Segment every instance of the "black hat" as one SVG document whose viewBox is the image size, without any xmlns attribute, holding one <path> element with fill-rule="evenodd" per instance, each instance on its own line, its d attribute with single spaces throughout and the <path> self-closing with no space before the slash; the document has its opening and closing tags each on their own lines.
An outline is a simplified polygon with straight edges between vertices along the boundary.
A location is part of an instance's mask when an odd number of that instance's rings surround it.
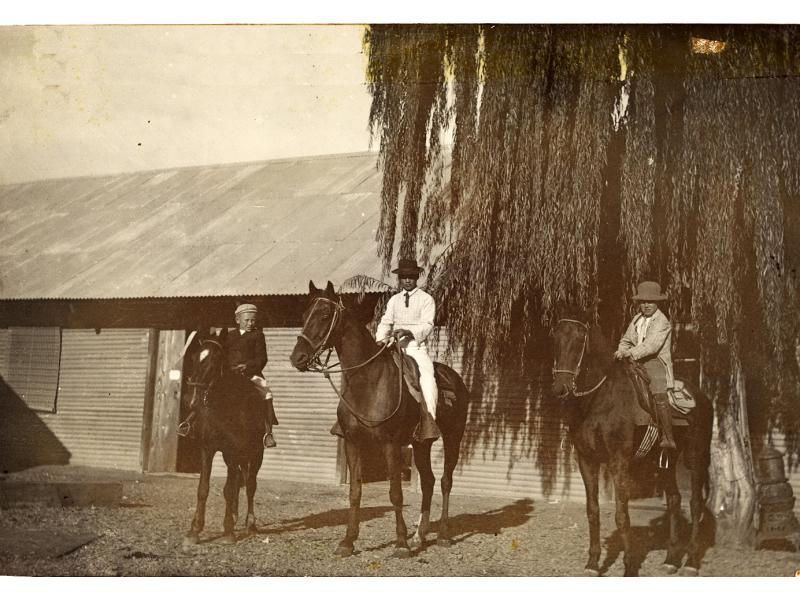
<svg viewBox="0 0 800 600">
<path fill-rule="evenodd" d="M 409 276 L 418 277 L 424 270 L 417 265 L 416 260 L 410 259 L 400 259 L 398 263 L 398 267 L 391 272 L 401 276 Z"/>
</svg>

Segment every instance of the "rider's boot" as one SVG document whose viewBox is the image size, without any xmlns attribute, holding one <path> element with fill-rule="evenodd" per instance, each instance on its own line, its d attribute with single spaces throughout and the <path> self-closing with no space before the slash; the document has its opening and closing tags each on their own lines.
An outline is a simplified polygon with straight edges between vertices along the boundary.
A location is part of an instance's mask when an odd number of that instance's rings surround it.
<svg viewBox="0 0 800 600">
<path fill-rule="evenodd" d="M 656 409 L 657 418 L 661 434 L 661 439 L 660 446 L 662 449 L 675 450 L 676 446 L 673 434 L 671 413 L 667 394 L 654 394 L 653 396 Z"/>
</svg>

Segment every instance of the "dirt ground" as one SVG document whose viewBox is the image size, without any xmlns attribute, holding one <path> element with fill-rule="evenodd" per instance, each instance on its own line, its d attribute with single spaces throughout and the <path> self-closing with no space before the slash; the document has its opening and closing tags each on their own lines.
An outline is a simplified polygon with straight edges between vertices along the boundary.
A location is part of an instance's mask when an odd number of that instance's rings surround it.
<svg viewBox="0 0 800 600">
<path fill-rule="evenodd" d="M 236 545 L 220 544 L 224 506 L 221 478 L 212 480 L 205 528 L 199 544 L 184 550 L 182 540 L 193 515 L 197 478 L 190 476 L 156 476 L 115 472 L 99 473 L 72 468 L 60 471 L 40 468 L 8 477 L 36 481 L 98 479 L 123 481 L 123 497 L 120 507 L 50 507 L 32 504 L 0 511 L 0 529 L 6 541 L 16 531 L 42 531 L 52 535 L 88 534 L 96 539 L 62 556 L 45 558 L 23 552 L 12 542 L 0 542 L 0 575 L 47 576 L 535 576 L 581 576 L 587 552 L 588 532 L 583 503 L 557 503 L 521 498 L 483 498 L 455 495 L 451 497 L 451 523 L 454 544 L 449 548 L 437 547 L 433 533 L 427 546 L 407 559 L 393 559 L 394 516 L 388 498 L 387 483 L 366 484 L 363 495 L 361 532 L 353 557 L 338 558 L 332 553 L 344 533 L 347 510 L 347 487 L 260 480 L 256 497 L 257 535 L 247 535 L 238 528 Z M 758 550 L 713 545 L 713 532 L 707 522 L 705 529 L 706 550 L 700 574 L 704 576 L 793 576 L 800 565 L 800 554 L 789 550 Z M 665 530 L 660 512 L 639 507 L 631 511 L 635 560 L 641 561 L 641 576 L 663 575 L 659 568 L 665 557 Z M 601 507 L 604 576 L 622 575 L 622 559 L 614 526 L 613 505 Z M 411 531 L 418 515 L 419 495 L 406 489 L 404 514 Z M 440 503 L 437 487 L 432 518 L 438 518 Z M 245 503 L 243 493 L 239 528 L 243 527 Z"/>
</svg>

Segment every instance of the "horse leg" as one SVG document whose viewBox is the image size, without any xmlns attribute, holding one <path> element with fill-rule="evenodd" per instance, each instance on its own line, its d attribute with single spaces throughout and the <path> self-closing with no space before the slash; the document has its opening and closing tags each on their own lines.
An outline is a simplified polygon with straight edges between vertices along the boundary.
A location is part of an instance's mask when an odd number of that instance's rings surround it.
<svg viewBox="0 0 800 600">
<path fill-rule="evenodd" d="M 452 476 L 458 461 L 460 450 L 460 436 L 447 437 L 443 436 L 444 452 L 444 472 L 441 479 L 442 503 L 442 509 L 439 524 L 439 529 L 437 539 L 437 545 L 447 547 L 451 546 L 451 536 L 449 528 L 449 498 L 452 486 Z"/>
<path fill-rule="evenodd" d="M 396 520 L 396 548 L 394 553 L 394 557 L 399 558 L 407 558 L 411 555 L 407 540 L 408 536 L 407 527 L 403 515 L 403 497 L 401 477 L 402 471 L 402 458 L 399 444 L 393 443 L 389 443 L 384 446 L 384 453 L 386 460 L 390 483 L 390 500 L 394 508 Z"/>
<path fill-rule="evenodd" d="M 224 531 L 222 541 L 224 543 L 235 543 L 234 527 L 235 523 L 233 513 L 234 506 L 238 504 L 240 467 L 232 460 L 226 459 L 227 469 L 227 475 L 226 482 L 223 489 L 226 507 L 223 523 Z"/>
<path fill-rule="evenodd" d="M 704 504 L 703 491 L 706 478 L 706 473 L 707 467 L 703 467 L 695 465 L 691 472 L 691 494 L 690 507 L 692 523 L 690 538 L 687 550 L 688 554 L 686 564 L 682 570 L 682 574 L 689 575 L 697 575 L 700 567 L 701 558 L 698 540 L 700 524 L 704 509 Z"/>
<path fill-rule="evenodd" d="M 622 540 L 624 555 L 623 559 L 624 567 L 624 576 L 635 576 L 637 569 L 635 569 L 632 563 L 630 539 L 630 521 L 628 507 L 630 492 L 630 486 L 629 465 L 627 461 L 619 457 L 611 466 L 614 482 L 616 502 L 615 521 Z"/>
<path fill-rule="evenodd" d="M 431 465 L 431 448 L 434 440 L 425 440 L 425 441 L 413 444 L 413 454 L 416 467 L 419 474 L 422 494 L 422 499 L 421 508 L 416 530 L 410 541 L 410 545 L 411 549 L 416 550 L 424 546 L 426 536 L 430 529 L 430 512 L 434 486 L 435 478 Z"/>
<path fill-rule="evenodd" d="M 584 570 L 587 575 L 599 576 L 599 560 L 601 551 L 600 538 L 599 495 L 599 463 L 589 461 L 579 453 L 578 457 L 579 467 L 584 484 L 586 497 L 586 511 L 589 528 L 590 543 L 588 560 Z"/>
<path fill-rule="evenodd" d="M 679 544 L 679 538 L 678 534 L 681 498 L 676 478 L 676 468 L 673 460 L 665 473 L 667 512 L 669 524 L 669 538 L 668 549 L 664 564 L 664 571 L 669 574 L 676 573 L 681 564 L 682 554 Z"/>
<path fill-rule="evenodd" d="M 198 485 L 196 510 L 191 525 L 190 530 L 185 537 L 184 544 L 196 544 L 199 540 L 199 535 L 204 528 L 206 504 L 209 493 L 210 477 L 214 453 L 201 448 L 201 462 L 200 477 Z"/>
<path fill-rule="evenodd" d="M 263 448 L 260 448 L 260 453 L 255 456 L 253 461 L 249 465 L 246 482 L 247 507 L 246 527 L 248 532 L 253 534 L 257 533 L 256 521 L 254 513 L 254 497 L 257 486 L 257 475 L 263 460 Z"/>
<path fill-rule="evenodd" d="M 346 438 L 345 443 L 346 455 L 348 466 L 350 481 L 349 499 L 350 505 L 347 528 L 345 537 L 339 544 L 335 552 L 336 556 L 345 557 L 352 555 L 354 548 L 354 542 L 358 537 L 359 533 L 360 505 L 362 492 L 361 469 L 361 462 L 360 451 L 356 444 Z"/>
</svg>

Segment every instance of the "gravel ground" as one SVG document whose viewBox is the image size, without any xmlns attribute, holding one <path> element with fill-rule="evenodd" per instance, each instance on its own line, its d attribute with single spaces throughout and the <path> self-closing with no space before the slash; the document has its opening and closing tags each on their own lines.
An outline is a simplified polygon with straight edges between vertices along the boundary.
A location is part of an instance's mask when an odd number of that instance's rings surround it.
<svg viewBox="0 0 800 600">
<path fill-rule="evenodd" d="M 451 522 L 454 544 L 446 549 L 431 543 L 408 559 L 392 559 L 394 523 L 386 482 L 364 485 L 361 531 L 354 556 L 342 559 L 332 554 L 344 531 L 347 512 L 346 486 L 261 481 L 255 498 L 259 533 L 249 536 L 237 529 L 238 542 L 234 545 L 219 544 L 224 510 L 223 479 L 212 479 L 205 529 L 199 544 L 184 551 L 181 543 L 193 515 L 197 478 L 189 476 L 155 476 L 71 469 L 40 468 L 10 477 L 38 481 L 123 480 L 124 497 L 122 506 L 56 508 L 32 505 L 0 511 L 0 530 L 20 529 L 56 532 L 90 532 L 100 536 L 94 541 L 56 559 L 16 555 L 14 548 L 0 547 L 0 575 L 57 576 L 444 576 L 574 576 L 582 574 L 589 539 L 583 503 L 550 503 L 540 500 L 451 496 Z M 700 574 L 704 576 L 793 576 L 800 565 L 800 553 L 715 546 L 708 544 Z M 631 515 L 635 555 L 641 559 L 640 576 L 661 575 L 660 566 L 666 556 L 664 527 L 658 511 L 633 508 Z M 601 507 L 604 576 L 622 575 L 622 563 L 614 528 L 613 505 Z M 420 495 L 406 489 L 404 514 L 410 529 L 417 518 Z M 437 519 L 440 505 L 437 486 L 432 517 Z M 240 527 L 243 523 L 246 504 L 242 493 Z"/>
</svg>

